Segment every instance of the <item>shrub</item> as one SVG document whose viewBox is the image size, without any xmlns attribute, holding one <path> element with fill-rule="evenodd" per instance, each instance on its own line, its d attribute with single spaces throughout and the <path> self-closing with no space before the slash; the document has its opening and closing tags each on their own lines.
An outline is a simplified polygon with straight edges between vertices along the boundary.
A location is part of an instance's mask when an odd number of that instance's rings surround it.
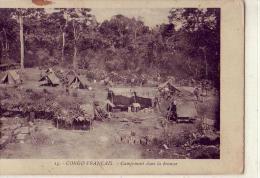
<svg viewBox="0 0 260 178">
<path fill-rule="evenodd" d="M 78 97 L 78 96 L 77 92 L 73 92 L 72 95 L 74 97 Z"/>
<path fill-rule="evenodd" d="M 90 80 L 94 80 L 95 78 L 95 74 L 92 72 L 88 72 L 86 75 L 86 77 Z"/>
</svg>

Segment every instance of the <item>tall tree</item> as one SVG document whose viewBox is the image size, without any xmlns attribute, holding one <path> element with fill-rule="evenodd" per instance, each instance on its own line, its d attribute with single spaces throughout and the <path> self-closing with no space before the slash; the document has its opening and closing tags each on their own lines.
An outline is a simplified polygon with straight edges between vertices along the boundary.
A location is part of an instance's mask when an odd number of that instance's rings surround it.
<svg viewBox="0 0 260 178">
<path fill-rule="evenodd" d="M 19 25 L 20 43 L 20 59 L 21 69 L 24 69 L 24 19 L 27 18 L 35 18 L 39 19 L 40 17 L 44 12 L 44 10 L 42 9 L 26 9 L 16 8 L 18 9 L 13 9 L 13 15 L 18 21 Z"/>
<path fill-rule="evenodd" d="M 204 74 L 205 78 L 209 79 L 209 55 L 212 60 L 210 62 L 216 69 L 216 64 L 219 65 L 220 57 L 220 9 L 214 8 L 203 9 L 193 8 L 184 8 L 186 9 L 181 8 L 177 9 L 174 8 L 170 10 L 169 21 L 174 24 L 178 29 L 180 31 L 186 32 L 189 36 L 189 40 L 192 46 L 196 48 L 197 53 L 200 53 L 201 58 L 203 58 L 204 62 Z"/>
<path fill-rule="evenodd" d="M 59 9 L 55 9 L 59 11 L 54 13 L 53 13 L 51 17 L 49 18 L 53 19 L 56 24 L 56 25 L 60 26 L 58 28 L 60 29 L 62 38 L 62 42 L 61 57 L 61 61 L 64 62 L 65 51 L 66 43 L 66 33 L 68 26 L 68 21 L 69 15 L 68 15 L 71 10 L 65 8 L 61 8 Z"/>
<path fill-rule="evenodd" d="M 49 38 L 53 38 L 58 39 L 58 46 L 61 46 L 61 62 L 64 62 L 65 58 L 66 37 L 66 36 L 68 29 L 68 17 L 67 13 L 68 9 L 62 8 L 55 8 L 51 13 L 47 15 L 45 19 L 42 20 L 42 25 L 45 30 L 45 33 L 50 34 Z"/>
<path fill-rule="evenodd" d="M 73 68 L 76 69 L 78 68 L 78 46 L 79 44 L 78 43 L 80 39 L 86 33 L 88 33 L 88 29 L 91 25 L 94 19 L 95 19 L 93 15 L 90 14 L 91 9 L 87 8 L 71 8 L 73 9 L 68 9 L 67 8 L 66 13 L 68 17 L 68 23 L 69 27 L 67 27 L 71 29 L 71 32 L 73 40 L 73 46 L 74 50 L 73 55 Z"/>
<path fill-rule="evenodd" d="M 109 42 L 111 51 L 115 51 L 115 55 L 122 55 L 118 57 L 116 58 L 121 58 L 121 61 L 123 58 L 124 65 L 124 69 L 132 69 L 130 68 L 138 69 L 137 65 L 142 63 L 141 57 L 141 53 L 143 56 L 144 45 L 142 40 L 142 36 L 149 32 L 149 28 L 146 26 L 144 24 L 140 19 L 133 18 L 129 18 L 119 14 L 112 17 L 111 20 L 105 20 L 99 27 L 99 31 L 102 35 L 104 39 L 105 39 Z M 141 45 L 139 44 L 143 45 L 140 49 Z M 117 62 L 112 62 L 115 63 Z"/>
<path fill-rule="evenodd" d="M 0 51 L 0 65 L 4 59 L 7 60 L 9 60 L 11 48 L 15 43 L 16 39 L 16 32 L 15 34 L 16 28 L 16 23 L 14 19 L 12 19 L 11 12 L 13 12 L 9 9 L 2 9 L 0 12 L 0 42 L 1 46 Z"/>
</svg>

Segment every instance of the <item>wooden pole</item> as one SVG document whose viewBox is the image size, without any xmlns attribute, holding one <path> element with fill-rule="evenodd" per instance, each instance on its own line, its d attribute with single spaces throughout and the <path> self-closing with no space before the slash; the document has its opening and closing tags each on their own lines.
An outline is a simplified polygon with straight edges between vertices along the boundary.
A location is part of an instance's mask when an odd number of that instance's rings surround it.
<svg viewBox="0 0 260 178">
<path fill-rule="evenodd" d="M 24 67 L 24 43 L 23 28 L 23 18 L 20 14 L 19 18 L 20 26 L 20 46 L 21 52 L 20 50 L 21 54 L 21 62 L 20 60 L 21 64 L 21 68 L 23 71 Z"/>
<path fill-rule="evenodd" d="M 58 122 L 58 118 L 56 121 L 56 127 L 59 128 Z"/>
</svg>

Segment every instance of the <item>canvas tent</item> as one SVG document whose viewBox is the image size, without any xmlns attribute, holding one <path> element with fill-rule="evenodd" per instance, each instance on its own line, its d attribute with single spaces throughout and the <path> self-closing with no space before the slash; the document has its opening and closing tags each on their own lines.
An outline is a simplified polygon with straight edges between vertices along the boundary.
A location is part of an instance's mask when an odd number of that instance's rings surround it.
<svg viewBox="0 0 260 178">
<path fill-rule="evenodd" d="M 196 108 L 194 102 L 190 101 L 178 101 L 176 105 L 176 107 L 177 117 L 181 119 L 182 118 L 187 118 L 194 119 L 198 116 Z"/>
<path fill-rule="evenodd" d="M 52 68 L 48 68 L 45 72 L 47 74 L 54 73 L 54 70 Z"/>
<path fill-rule="evenodd" d="M 124 111 L 127 111 L 129 106 L 132 106 L 133 103 L 139 103 L 141 106 L 141 108 L 147 108 L 152 107 L 153 103 L 153 99 L 152 92 L 146 91 L 148 92 L 138 92 L 138 89 L 134 90 L 134 91 L 130 88 L 110 88 L 108 92 L 108 98 L 107 98 L 109 102 L 107 102 L 108 106 L 108 110 L 110 110 L 112 108 L 118 108 Z M 146 97 L 149 96 L 150 94 L 150 97 Z"/>
<path fill-rule="evenodd" d="M 172 81 L 173 80 L 170 80 L 166 81 L 166 82 L 159 85 L 158 88 L 159 91 L 163 91 L 163 90 L 172 92 L 176 93 L 174 92 L 180 92 L 180 90 L 175 87 Z"/>
<path fill-rule="evenodd" d="M 1 83 L 8 84 L 20 84 L 22 82 L 19 75 L 16 71 L 10 71 L 6 72 L 6 73 L 1 80 Z"/>
<path fill-rule="evenodd" d="M 42 77 L 41 78 L 39 81 L 41 82 L 41 86 L 55 86 L 60 85 L 60 81 L 58 77 L 52 72 L 53 73 L 47 73 L 49 74 L 45 75 Z"/>
<path fill-rule="evenodd" d="M 111 81 L 109 77 L 108 77 L 103 80 L 103 84 L 106 86 L 111 87 L 113 86 L 113 82 Z"/>
<path fill-rule="evenodd" d="M 84 89 L 88 89 L 89 87 L 89 85 L 87 79 L 84 79 L 83 77 L 76 75 L 72 75 L 74 76 L 68 76 L 69 80 L 69 87 L 74 88 Z"/>
<path fill-rule="evenodd" d="M 110 89 L 108 91 L 108 95 L 107 100 L 108 98 L 107 106 L 107 110 L 112 112 L 116 110 L 125 111 L 127 111 L 129 106 L 130 106 L 132 101 L 131 98 L 133 95 L 131 93 L 121 92 L 117 92 L 116 90 Z"/>
</svg>

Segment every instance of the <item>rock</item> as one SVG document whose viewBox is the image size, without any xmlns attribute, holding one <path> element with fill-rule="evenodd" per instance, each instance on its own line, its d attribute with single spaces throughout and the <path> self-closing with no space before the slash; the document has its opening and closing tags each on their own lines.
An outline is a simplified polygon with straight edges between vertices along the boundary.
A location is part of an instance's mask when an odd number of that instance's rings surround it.
<svg viewBox="0 0 260 178">
<path fill-rule="evenodd" d="M 21 133 L 17 135 L 16 138 L 18 140 L 25 140 L 25 139 L 27 135 L 28 134 L 21 134 Z"/>
</svg>

